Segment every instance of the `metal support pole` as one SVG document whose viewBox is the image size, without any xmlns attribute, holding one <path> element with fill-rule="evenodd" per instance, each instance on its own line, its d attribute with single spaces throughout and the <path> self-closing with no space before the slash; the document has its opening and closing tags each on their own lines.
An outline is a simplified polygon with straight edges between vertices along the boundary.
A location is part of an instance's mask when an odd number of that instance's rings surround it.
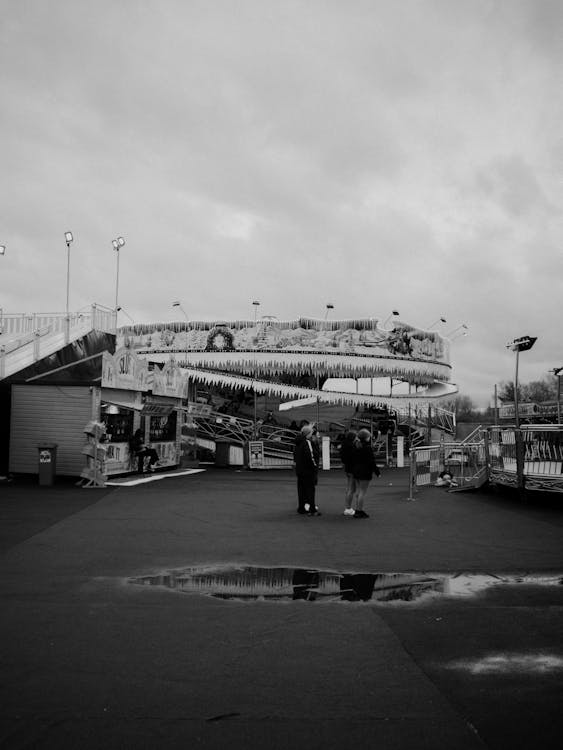
<svg viewBox="0 0 563 750">
<path fill-rule="evenodd" d="M 514 393 L 515 415 L 515 425 L 517 429 L 520 427 L 519 416 L 518 391 L 518 376 L 519 354 L 519 349 L 516 348 L 515 372 L 514 387 Z"/>
<path fill-rule="evenodd" d="M 558 378 L 557 401 L 557 414 L 558 424 L 561 425 L 561 402 L 560 398 L 561 386 L 561 376 L 562 375 L 558 374 Z"/>
<path fill-rule="evenodd" d="M 119 278 L 119 259 L 120 255 L 119 248 L 117 248 L 116 251 L 117 256 L 116 273 L 116 279 L 115 302 L 115 309 L 117 312 L 118 308 L 118 300 Z"/>
<path fill-rule="evenodd" d="M 70 274 L 70 243 L 71 242 L 67 241 L 67 272 L 66 295 L 66 302 L 65 333 L 65 343 L 68 344 L 70 339 L 70 328 L 69 305 Z"/>
</svg>

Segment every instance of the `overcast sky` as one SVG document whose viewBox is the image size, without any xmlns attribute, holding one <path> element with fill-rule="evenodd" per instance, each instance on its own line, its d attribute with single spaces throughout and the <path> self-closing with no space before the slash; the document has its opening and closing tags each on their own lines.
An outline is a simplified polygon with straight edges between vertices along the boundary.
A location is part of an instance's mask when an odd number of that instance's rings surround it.
<svg viewBox="0 0 563 750">
<path fill-rule="evenodd" d="M 253 300 L 260 300 L 259 315 L 324 317 L 327 303 L 334 304 L 331 318 L 386 317 L 396 308 L 405 322 L 424 327 L 445 316 L 444 333 L 467 323 L 470 334 L 452 342 L 453 381 L 480 406 L 490 402 L 495 384 L 513 377 L 514 357 L 505 343 L 524 334 L 539 337 L 534 348 L 520 356 L 521 381 L 538 379 L 563 362 L 563 267 L 561 235 L 561 83 L 563 3 L 553 0 L 0 0 L 0 191 L 0 243 L 8 247 L 0 262 L 2 278 L 0 305 L 6 312 L 65 311 L 67 255 L 63 232 L 71 230 L 70 309 L 77 310 L 93 302 L 114 307 L 117 258 L 110 241 L 121 234 L 127 242 L 120 254 L 119 303 L 136 322 L 182 319 L 170 304 L 179 298 L 190 319 L 254 318 Z"/>
</svg>

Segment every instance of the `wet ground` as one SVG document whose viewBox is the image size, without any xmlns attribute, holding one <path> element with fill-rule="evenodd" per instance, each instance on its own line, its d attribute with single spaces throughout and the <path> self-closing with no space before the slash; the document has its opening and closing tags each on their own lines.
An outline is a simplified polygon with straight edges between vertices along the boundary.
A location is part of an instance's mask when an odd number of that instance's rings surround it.
<svg viewBox="0 0 563 750">
<path fill-rule="evenodd" d="M 342 516 L 343 478 L 337 472 L 321 476 L 317 497 L 324 515 L 312 518 L 296 515 L 294 478 L 287 472 L 249 473 L 224 470 L 176 477 L 131 487 L 79 490 L 68 484 L 45 489 L 23 484 L 0 488 L 2 527 L 2 699 L 0 706 L 2 747 L 229 748 L 496 748 L 559 747 L 563 723 L 560 710 L 563 672 L 563 511 L 553 499 L 528 504 L 494 491 L 455 495 L 429 487 L 408 504 L 406 471 L 387 471 L 369 490 L 367 505 L 370 519 L 360 521 Z"/>
</svg>

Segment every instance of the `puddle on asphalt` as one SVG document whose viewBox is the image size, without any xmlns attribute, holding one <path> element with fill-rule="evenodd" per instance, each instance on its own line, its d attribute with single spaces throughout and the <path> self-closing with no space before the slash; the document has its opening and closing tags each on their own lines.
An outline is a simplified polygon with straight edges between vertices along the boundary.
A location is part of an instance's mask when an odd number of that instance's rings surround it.
<svg viewBox="0 0 563 750">
<path fill-rule="evenodd" d="M 313 569 L 281 567 L 233 566 L 220 566 L 190 567 L 127 579 L 130 584 L 163 587 L 186 593 L 197 593 L 223 599 L 285 601 L 290 600 L 363 602 L 372 600 L 381 602 L 402 601 L 411 602 L 429 594 L 443 594 L 451 596 L 470 596 L 496 585 L 523 583 L 534 585 L 563 585 L 563 576 L 508 576 L 457 574 L 448 576 L 443 574 L 387 573 L 343 573 Z"/>
</svg>

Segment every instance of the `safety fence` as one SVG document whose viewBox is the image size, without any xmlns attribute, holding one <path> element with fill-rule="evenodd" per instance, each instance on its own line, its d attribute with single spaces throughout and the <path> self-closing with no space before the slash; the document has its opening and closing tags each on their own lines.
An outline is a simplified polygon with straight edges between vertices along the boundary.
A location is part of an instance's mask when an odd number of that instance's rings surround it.
<svg viewBox="0 0 563 750">
<path fill-rule="evenodd" d="M 563 428 L 559 425 L 527 425 L 522 428 L 494 426 L 487 429 L 488 435 L 490 462 L 489 476 L 491 481 L 506 486 L 521 489 L 549 492 L 563 492 Z"/>
<path fill-rule="evenodd" d="M 436 485 L 442 474 L 447 473 L 450 478 L 448 482 L 450 489 L 466 489 L 479 487 L 488 480 L 488 438 L 484 434 L 482 440 L 469 443 L 442 442 L 436 445 L 416 447 L 411 450 L 410 461 L 410 484 L 409 500 L 414 500 L 413 494 L 419 486 Z"/>
</svg>

